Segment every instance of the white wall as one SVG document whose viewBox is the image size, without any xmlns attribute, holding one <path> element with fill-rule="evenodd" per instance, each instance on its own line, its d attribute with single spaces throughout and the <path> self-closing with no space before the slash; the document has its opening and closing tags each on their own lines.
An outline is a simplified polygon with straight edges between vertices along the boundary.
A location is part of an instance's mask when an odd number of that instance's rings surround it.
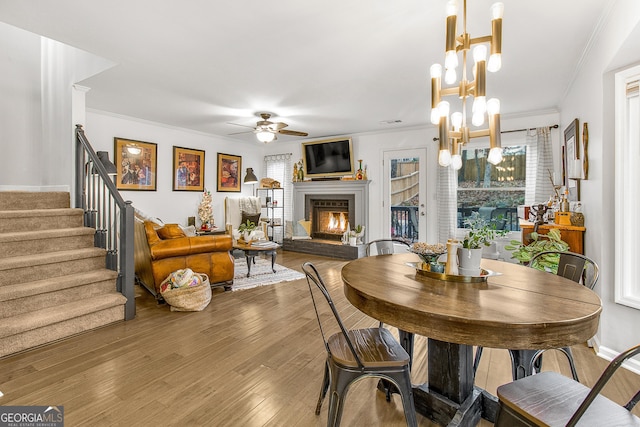
<svg viewBox="0 0 640 427">
<path fill-rule="evenodd" d="M 239 196 L 241 193 L 216 192 L 217 184 L 217 152 L 242 156 L 242 180 L 247 167 L 253 167 L 260 177 L 263 166 L 263 148 L 258 144 L 244 143 L 151 122 L 89 110 L 86 117 L 85 133 L 95 151 L 108 151 L 110 160 L 114 161 L 114 137 L 157 143 L 157 191 L 121 191 L 124 199 L 132 201 L 134 207 L 146 213 L 160 218 L 165 222 L 187 225 L 187 216 L 197 216 L 197 209 L 202 197 L 202 192 L 172 191 L 173 163 L 173 146 L 205 150 L 205 166 L 204 179 L 205 189 L 212 191 L 214 220 L 217 226 L 224 227 L 224 196 Z M 253 190 L 252 186 L 241 184 L 242 193 L 250 196 Z"/>
<path fill-rule="evenodd" d="M 597 341 L 603 354 L 608 357 L 640 342 L 640 330 L 636 327 L 640 322 L 640 311 L 614 303 L 614 173 L 614 145 L 613 70 L 640 62 L 640 3 L 636 0 L 619 0 L 612 2 L 611 7 L 579 68 L 579 72 L 561 106 L 561 120 L 563 129 L 575 118 L 580 119 L 580 130 L 585 121 L 589 127 L 589 179 L 581 182 L 581 197 L 584 207 L 586 231 L 585 240 L 585 253 L 598 262 L 601 268 L 601 277 L 596 288 L 602 299 L 603 308 Z"/>
<path fill-rule="evenodd" d="M 437 129 L 431 126 L 421 128 L 409 129 L 400 129 L 351 135 L 353 141 L 354 161 L 357 168 L 357 159 L 363 159 L 363 166 L 367 166 L 368 179 L 372 181 L 370 185 L 369 225 L 368 236 L 370 240 L 389 236 L 383 228 L 383 216 L 385 211 L 382 204 L 383 200 L 383 167 L 382 163 L 385 151 L 408 149 L 424 149 L 427 154 L 427 237 L 421 240 L 432 242 L 437 242 L 437 192 L 436 171 L 438 167 L 437 160 L 437 152 L 438 144 L 432 140 L 437 136 Z M 559 117 L 558 112 L 537 112 L 526 116 L 506 117 L 502 119 L 502 130 L 510 130 L 552 125 L 558 123 Z M 301 159 L 301 141 L 295 141 L 284 143 L 279 140 L 266 146 L 268 154 L 272 154 L 289 152 L 293 154 L 293 159 Z M 524 142 L 525 134 L 521 133 L 503 134 L 503 140 L 511 141 L 519 138 Z M 553 143 L 559 143 L 559 130 L 553 130 L 552 135 Z"/>
<path fill-rule="evenodd" d="M 17 185 L 36 186 L 41 184 L 41 177 L 39 173 L 33 173 L 41 170 L 41 158 L 38 154 L 42 141 L 40 103 L 41 92 L 40 87 L 40 36 L 16 28 L 0 22 L 0 99 L 0 145 L 2 152 L 0 159 L 0 185 L 5 186 Z"/>
</svg>

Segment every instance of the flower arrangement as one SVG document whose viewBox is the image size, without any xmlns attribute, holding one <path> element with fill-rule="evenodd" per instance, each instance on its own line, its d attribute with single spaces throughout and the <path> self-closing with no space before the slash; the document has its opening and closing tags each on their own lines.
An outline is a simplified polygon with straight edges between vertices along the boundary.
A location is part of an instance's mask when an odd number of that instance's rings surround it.
<svg viewBox="0 0 640 427">
<path fill-rule="evenodd" d="M 214 220 L 212 210 L 212 199 L 211 192 L 205 189 L 204 191 L 202 200 L 198 208 L 198 216 L 202 224 L 205 225 L 213 224 Z"/>
</svg>

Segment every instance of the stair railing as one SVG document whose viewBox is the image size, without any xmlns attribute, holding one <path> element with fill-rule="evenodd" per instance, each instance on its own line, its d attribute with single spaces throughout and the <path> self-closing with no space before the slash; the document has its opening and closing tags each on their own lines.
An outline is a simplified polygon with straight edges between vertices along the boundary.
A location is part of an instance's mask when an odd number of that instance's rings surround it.
<svg viewBox="0 0 640 427">
<path fill-rule="evenodd" d="M 134 263 L 134 211 L 131 201 L 124 201 L 116 187 L 114 181 L 88 141 L 81 125 L 76 125 L 75 206 L 84 209 L 84 226 L 95 228 L 94 246 L 106 249 L 105 267 L 118 272 L 117 283 L 117 290 L 127 298 L 125 306 L 125 321 L 135 318 Z"/>
</svg>

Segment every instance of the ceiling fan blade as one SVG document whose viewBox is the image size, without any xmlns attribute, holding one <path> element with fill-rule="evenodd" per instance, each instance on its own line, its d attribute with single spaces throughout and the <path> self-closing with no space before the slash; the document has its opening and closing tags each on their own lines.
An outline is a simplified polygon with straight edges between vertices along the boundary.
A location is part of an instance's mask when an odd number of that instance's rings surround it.
<svg viewBox="0 0 640 427">
<path fill-rule="evenodd" d="M 277 131 L 277 132 L 281 134 L 295 136 L 308 136 L 308 133 L 304 132 L 297 131 L 291 130 L 282 129 Z"/>
<path fill-rule="evenodd" d="M 235 135 L 239 134 L 254 133 L 254 132 L 253 128 L 252 130 L 245 131 L 232 133 L 226 135 Z"/>
<path fill-rule="evenodd" d="M 282 129 L 288 126 L 289 125 L 283 122 L 274 122 L 276 123 L 272 123 L 269 127 L 271 127 L 269 128 L 275 131 Z"/>
<path fill-rule="evenodd" d="M 252 129 L 256 126 L 252 126 L 240 124 L 231 122 L 227 122 L 227 124 L 233 125 L 235 126 L 239 126 L 241 127 L 252 128 Z"/>
</svg>

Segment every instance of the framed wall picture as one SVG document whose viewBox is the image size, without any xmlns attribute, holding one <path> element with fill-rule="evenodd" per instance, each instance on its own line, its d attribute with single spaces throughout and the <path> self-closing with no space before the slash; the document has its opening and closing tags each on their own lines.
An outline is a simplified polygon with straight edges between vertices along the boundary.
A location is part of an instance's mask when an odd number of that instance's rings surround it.
<svg viewBox="0 0 640 427">
<path fill-rule="evenodd" d="M 122 190 L 147 191 L 156 191 L 157 173 L 157 144 L 115 137 L 114 140 L 114 157 L 117 170 L 116 183 L 117 189 Z"/>
<path fill-rule="evenodd" d="M 217 162 L 217 192 L 241 192 L 241 185 L 240 176 L 242 169 L 241 156 L 229 155 L 231 154 L 218 153 Z"/>
<path fill-rule="evenodd" d="M 574 179 L 577 175 L 577 171 L 573 170 L 576 168 L 577 161 L 580 157 L 579 132 L 579 122 L 576 117 L 564 131 L 564 151 L 563 174 L 565 177 L 565 185 L 568 192 L 569 201 L 580 201 L 580 179 Z"/>
<path fill-rule="evenodd" d="M 173 191 L 204 191 L 204 179 L 205 157 L 205 151 L 173 146 Z"/>
</svg>

